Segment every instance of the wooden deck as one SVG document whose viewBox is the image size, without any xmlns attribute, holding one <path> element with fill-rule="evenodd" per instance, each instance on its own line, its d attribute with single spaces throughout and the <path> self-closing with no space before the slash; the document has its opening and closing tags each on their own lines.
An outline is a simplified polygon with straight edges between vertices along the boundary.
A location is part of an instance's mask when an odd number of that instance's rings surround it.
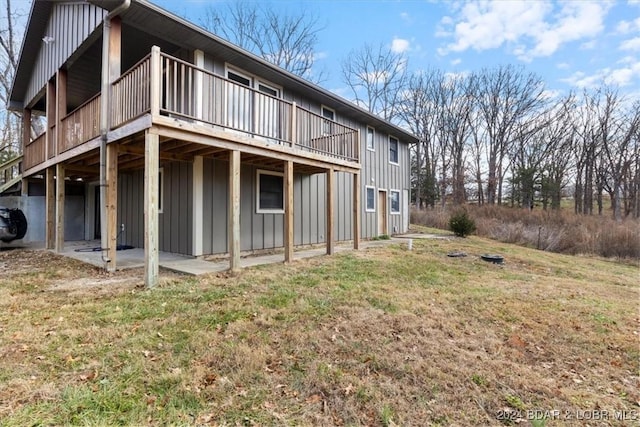
<svg viewBox="0 0 640 427">
<path fill-rule="evenodd" d="M 121 168 L 144 166 L 144 130 L 154 128 L 160 137 L 161 158 L 189 161 L 195 156 L 226 156 L 226 150 L 237 150 L 243 153 L 243 162 L 253 160 L 261 164 L 272 161 L 292 160 L 298 169 L 307 165 L 309 172 L 320 171 L 329 167 L 346 170 L 359 170 L 359 131 L 323 117 L 296 104 L 232 81 L 189 63 L 165 54 L 154 48 L 152 52 L 113 82 L 110 88 L 109 141 L 119 141 L 120 152 L 125 155 Z M 101 93 L 99 93 L 70 113 L 50 122 L 45 133 L 24 144 L 24 163 L 25 177 L 65 160 L 71 171 L 97 174 L 100 119 Z"/>
</svg>

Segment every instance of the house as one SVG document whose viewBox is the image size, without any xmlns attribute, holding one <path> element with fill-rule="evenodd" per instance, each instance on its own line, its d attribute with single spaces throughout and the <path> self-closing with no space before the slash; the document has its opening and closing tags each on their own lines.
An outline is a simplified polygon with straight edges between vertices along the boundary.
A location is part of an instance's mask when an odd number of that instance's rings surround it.
<svg viewBox="0 0 640 427">
<path fill-rule="evenodd" d="M 408 228 L 410 175 L 409 144 L 417 142 L 416 137 L 322 88 L 281 69 L 145 0 L 33 1 L 9 107 L 22 113 L 25 130 L 35 119 L 46 120 L 45 131 L 39 135 L 24 134 L 22 167 L 23 191 L 42 200 L 42 206 L 29 221 L 40 225 L 47 248 L 62 250 L 65 240 L 100 238 L 106 269 L 117 268 L 117 242 L 145 249 L 145 282 L 152 286 L 157 279 L 159 250 L 188 255 L 229 254 L 231 270 L 239 267 L 240 252 L 283 247 L 285 262 L 293 259 L 293 246 L 324 243 L 331 255 L 335 242 L 352 240 L 356 249 L 361 238 L 404 232 Z"/>
</svg>

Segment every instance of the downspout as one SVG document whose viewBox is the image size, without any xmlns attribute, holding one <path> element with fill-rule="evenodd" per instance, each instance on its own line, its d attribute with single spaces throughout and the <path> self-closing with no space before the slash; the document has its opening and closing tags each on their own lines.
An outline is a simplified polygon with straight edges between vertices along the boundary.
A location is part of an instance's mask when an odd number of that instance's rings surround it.
<svg viewBox="0 0 640 427">
<path fill-rule="evenodd" d="M 110 100 L 111 96 L 110 89 L 109 54 L 111 19 L 124 11 L 130 6 L 131 0 L 124 0 L 121 4 L 110 12 L 104 19 L 103 26 L 102 69 L 100 123 L 101 142 L 100 147 L 100 179 L 99 183 L 100 189 L 100 202 L 101 246 L 102 260 L 106 269 L 111 261 L 105 254 L 108 249 L 107 222 L 107 203 L 106 199 L 107 193 L 106 189 L 107 185 L 106 180 L 106 158 L 107 136 L 110 128 L 109 117 Z"/>
</svg>

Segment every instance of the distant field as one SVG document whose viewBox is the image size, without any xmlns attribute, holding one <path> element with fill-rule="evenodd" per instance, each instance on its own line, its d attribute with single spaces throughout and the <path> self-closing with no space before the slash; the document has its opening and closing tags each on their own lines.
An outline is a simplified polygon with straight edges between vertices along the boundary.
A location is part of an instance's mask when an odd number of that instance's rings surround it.
<svg viewBox="0 0 640 427">
<path fill-rule="evenodd" d="M 459 240 L 445 235 L 438 239 L 414 239 L 412 252 L 403 244 L 391 243 L 385 247 L 244 270 L 239 274 L 192 278 L 164 272 L 160 287 L 150 291 L 141 289 L 141 270 L 107 273 L 44 251 L 3 251 L 0 259 L 0 425 L 372 425 L 443 426 L 526 425 L 532 426 L 597 425 L 627 426 L 640 424 L 640 271 L 637 266 L 588 257 L 553 254 L 474 237 Z M 482 253 L 503 254 L 507 263 L 498 266 L 478 259 Z M 467 257 L 447 257 L 453 251 L 464 251 Z"/>
</svg>

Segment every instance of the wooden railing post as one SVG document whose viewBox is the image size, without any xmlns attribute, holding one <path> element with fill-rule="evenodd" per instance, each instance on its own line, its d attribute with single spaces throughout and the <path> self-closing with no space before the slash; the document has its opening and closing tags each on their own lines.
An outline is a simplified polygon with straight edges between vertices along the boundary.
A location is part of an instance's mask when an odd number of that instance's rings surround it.
<svg viewBox="0 0 640 427">
<path fill-rule="evenodd" d="M 153 46 L 151 51 L 150 80 L 150 110 L 152 117 L 152 119 L 160 115 L 161 82 L 161 68 L 162 70 L 161 61 L 160 48 L 156 46 Z"/>
<path fill-rule="evenodd" d="M 66 135 L 65 129 L 62 120 L 67 114 L 66 108 L 67 100 L 67 74 L 66 70 L 61 69 L 57 71 L 56 86 L 56 136 L 55 155 L 57 155 L 64 151 Z"/>
<path fill-rule="evenodd" d="M 292 102 L 291 123 L 291 134 L 290 136 L 292 149 L 296 144 L 297 142 L 297 106 L 296 102 Z"/>
</svg>

